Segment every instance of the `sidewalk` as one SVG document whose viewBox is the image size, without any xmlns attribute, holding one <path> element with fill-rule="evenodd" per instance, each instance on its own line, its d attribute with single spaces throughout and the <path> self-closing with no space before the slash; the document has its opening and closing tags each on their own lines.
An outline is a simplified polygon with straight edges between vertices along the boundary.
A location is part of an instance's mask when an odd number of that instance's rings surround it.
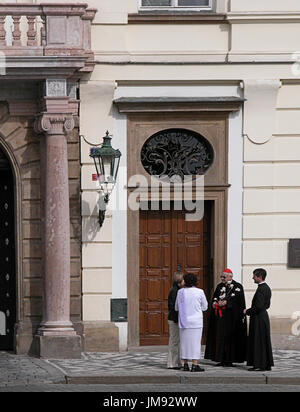
<svg viewBox="0 0 300 412">
<path fill-rule="evenodd" d="M 84 353 L 81 360 L 61 360 L 55 359 L 45 360 L 3 352 L 0 352 L 0 386 L 24 384 L 49 383 L 82 384 L 192 384 L 263 384 L 286 385 L 300 385 L 300 351 L 284 351 L 278 350 L 274 351 L 274 360 L 275 366 L 271 372 L 249 372 L 247 365 L 238 365 L 233 368 L 216 368 L 214 362 L 203 360 L 199 363 L 206 369 L 204 373 L 195 373 L 170 370 L 166 369 L 167 355 L 167 347 L 156 347 L 154 348 L 137 348 L 128 352 L 114 353 Z"/>
</svg>

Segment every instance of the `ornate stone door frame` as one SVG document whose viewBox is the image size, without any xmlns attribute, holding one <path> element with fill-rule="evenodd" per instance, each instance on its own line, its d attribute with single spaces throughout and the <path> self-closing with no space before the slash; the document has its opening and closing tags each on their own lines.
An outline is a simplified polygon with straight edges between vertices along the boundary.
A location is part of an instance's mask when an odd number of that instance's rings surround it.
<svg viewBox="0 0 300 412">
<path fill-rule="evenodd" d="M 150 136 L 160 130 L 177 127 L 195 131 L 203 135 L 212 145 L 215 151 L 215 162 L 205 177 L 205 200 L 213 201 L 213 209 L 211 226 L 212 234 L 212 250 L 213 260 L 214 286 L 218 283 L 219 273 L 226 267 L 227 251 L 227 205 L 228 177 L 227 167 L 228 149 L 228 113 L 240 110 L 241 99 L 227 100 L 220 105 L 220 100 L 214 103 L 210 100 L 206 106 L 203 98 L 200 102 L 189 102 L 177 101 L 165 103 L 160 101 L 138 101 L 122 99 L 116 102 L 121 113 L 127 113 L 127 158 L 128 178 L 135 174 L 143 174 L 149 182 L 149 177 L 144 170 L 139 159 L 140 148 Z M 134 347 L 139 346 L 139 217 L 139 210 L 132 210 L 128 207 L 127 222 L 127 258 L 128 322 L 128 347 Z M 128 196 L 135 187 L 128 187 Z"/>
<path fill-rule="evenodd" d="M 128 208 L 127 220 L 128 218 L 127 246 L 128 265 L 127 267 L 128 309 L 128 347 L 134 347 L 139 346 L 139 251 L 139 211 L 133 211 Z M 205 190 L 205 200 L 209 200 L 213 202 L 211 226 L 213 266 L 213 272 L 214 276 L 213 283 L 215 287 L 219 281 L 219 275 L 226 266 L 227 246 L 227 187 L 207 187 Z"/>
</svg>

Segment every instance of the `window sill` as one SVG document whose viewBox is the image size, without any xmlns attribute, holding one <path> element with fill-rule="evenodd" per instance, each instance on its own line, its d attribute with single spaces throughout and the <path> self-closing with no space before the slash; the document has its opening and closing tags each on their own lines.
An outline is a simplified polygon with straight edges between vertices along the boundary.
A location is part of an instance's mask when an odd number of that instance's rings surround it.
<svg viewBox="0 0 300 412">
<path fill-rule="evenodd" d="M 146 11 L 148 12 L 141 12 L 128 15 L 128 24 L 216 24 L 220 23 L 225 24 L 229 24 L 229 23 L 225 14 L 221 14 L 209 12 L 186 12 L 170 11 L 164 12 L 160 11 L 154 12 Z"/>
</svg>

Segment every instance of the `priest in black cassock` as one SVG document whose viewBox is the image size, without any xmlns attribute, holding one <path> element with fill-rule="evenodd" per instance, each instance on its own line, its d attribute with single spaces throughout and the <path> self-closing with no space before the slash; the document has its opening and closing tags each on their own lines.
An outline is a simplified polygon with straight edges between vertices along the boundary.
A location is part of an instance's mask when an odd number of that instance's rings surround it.
<svg viewBox="0 0 300 412">
<path fill-rule="evenodd" d="M 204 358 L 218 362 L 216 366 L 220 366 L 229 367 L 234 366 L 233 363 L 242 363 L 246 360 L 247 328 L 246 317 L 244 313 L 245 306 L 245 298 L 243 286 L 232 279 L 233 275 L 231 269 L 225 269 L 221 277 L 221 283 L 217 285 L 210 308 L 210 313 L 207 336 L 205 354 Z"/>
<path fill-rule="evenodd" d="M 248 371 L 270 371 L 272 366 L 274 366 L 272 349 L 269 317 L 267 311 L 269 309 L 271 300 L 271 290 L 265 281 L 267 273 L 265 269 L 260 268 L 253 271 L 253 279 L 256 284 L 258 284 L 257 290 L 253 298 L 251 308 L 243 312 L 249 316 L 250 316 L 250 320 L 247 357 L 247 365 L 252 366 Z"/>
</svg>

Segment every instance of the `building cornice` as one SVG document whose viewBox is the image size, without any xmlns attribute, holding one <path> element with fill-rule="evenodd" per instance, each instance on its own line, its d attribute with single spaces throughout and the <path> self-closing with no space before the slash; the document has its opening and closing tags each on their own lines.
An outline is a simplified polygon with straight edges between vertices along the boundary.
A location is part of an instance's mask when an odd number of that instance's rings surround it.
<svg viewBox="0 0 300 412">
<path fill-rule="evenodd" d="M 117 106 L 120 113 L 156 112 L 175 112 L 173 111 L 182 112 L 231 112 L 240 110 L 240 106 L 244 101 L 244 99 L 233 96 L 226 96 L 224 97 L 177 97 L 123 97 L 114 100 L 114 104 Z"/>
<path fill-rule="evenodd" d="M 84 70 L 88 57 L 84 56 L 77 57 L 73 56 L 22 56 L 6 56 L 5 76 L 1 76 L 0 80 L 16 79 L 37 80 L 54 77 L 56 78 L 59 76 L 65 78 L 80 78 L 80 70 Z"/>
</svg>

